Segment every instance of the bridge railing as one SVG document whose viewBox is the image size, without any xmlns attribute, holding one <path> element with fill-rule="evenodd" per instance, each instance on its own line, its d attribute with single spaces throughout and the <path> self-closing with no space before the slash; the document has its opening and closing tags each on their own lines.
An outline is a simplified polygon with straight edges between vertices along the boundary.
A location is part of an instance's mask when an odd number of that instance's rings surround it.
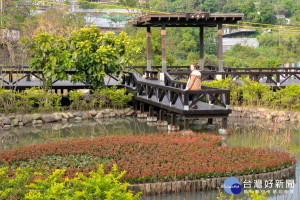
<svg viewBox="0 0 300 200">
<path fill-rule="evenodd" d="M 220 105 L 228 109 L 230 104 L 230 90 L 221 89 L 217 88 L 209 87 L 204 87 L 200 90 L 184 90 L 184 83 L 177 82 L 176 80 L 172 80 L 172 77 L 167 75 L 169 79 L 168 84 L 170 85 L 163 85 L 154 83 L 154 82 L 142 80 L 138 75 L 132 72 L 124 72 L 123 80 L 122 84 L 127 87 L 134 91 L 139 98 L 143 96 L 159 103 L 166 99 L 168 105 L 172 107 L 176 105 L 178 106 L 182 106 L 184 110 L 188 110 L 195 105 L 200 101 L 205 102 L 210 104 L 208 105 Z M 193 101 L 189 101 L 193 95 L 197 97 L 192 100 Z"/>
<path fill-rule="evenodd" d="M 126 69 L 126 70 L 130 72 L 134 72 L 140 75 L 143 75 L 143 71 L 144 71 L 148 68 L 145 66 L 133 66 Z M 186 71 L 190 69 L 190 66 L 168 66 L 167 69 L 169 71 Z M 218 67 L 216 66 L 204 66 L 205 70 L 216 71 L 218 70 Z M 160 66 L 151 66 L 152 70 L 155 70 L 159 72 L 163 72 L 160 70 L 163 68 Z"/>
<path fill-rule="evenodd" d="M 39 85 L 37 86 L 44 87 L 45 83 L 45 79 L 42 70 L 32 70 L 28 67 L 30 66 L 23 65 L 25 66 L 0 66 L 0 87 L 11 88 L 9 89 L 17 87 L 22 89 L 27 88 L 31 88 L 30 84 L 26 84 L 26 86 L 22 86 L 18 85 L 20 81 L 24 80 L 25 79 L 29 82 L 33 80 L 31 79 L 36 79 L 39 81 Z M 84 83 L 80 85 L 75 85 L 77 86 L 70 84 L 67 86 L 60 86 L 55 88 L 61 88 L 70 89 L 74 88 L 79 89 L 84 89 L 82 88 L 88 89 L 89 85 L 85 83 Z M 111 84 L 111 82 L 116 81 L 118 81 L 118 78 L 111 74 L 107 73 L 106 75 L 108 78 L 106 84 L 107 85 Z M 76 70 L 67 70 L 66 73 L 71 76 L 76 73 Z M 53 79 L 52 81 L 52 85 L 61 80 L 57 79 Z M 69 80 L 71 80 L 71 77 L 69 77 Z"/>
<path fill-rule="evenodd" d="M 291 68 L 290 67 L 288 68 L 283 67 L 271 68 L 238 68 L 224 67 L 224 71 L 227 72 L 278 72 L 295 71 L 299 71 L 300 69 L 300 68 L 295 67 Z"/>
<path fill-rule="evenodd" d="M 289 68 L 288 70 L 284 69 L 286 71 L 280 71 L 281 69 L 274 70 L 272 69 L 269 70 L 265 69 L 259 70 L 258 68 L 257 70 L 253 69 L 248 71 L 233 71 L 217 72 L 205 71 L 201 71 L 201 80 L 204 81 L 209 80 L 216 79 L 218 74 L 223 79 L 229 77 L 233 79 L 237 79 L 243 77 L 248 77 L 252 80 L 258 82 L 266 81 L 266 83 L 272 83 L 276 86 L 279 86 L 288 80 L 292 78 L 300 80 L 300 68 Z M 169 71 L 169 74 L 175 77 L 174 79 L 177 80 L 183 79 L 187 79 L 191 72 L 189 71 Z"/>
</svg>

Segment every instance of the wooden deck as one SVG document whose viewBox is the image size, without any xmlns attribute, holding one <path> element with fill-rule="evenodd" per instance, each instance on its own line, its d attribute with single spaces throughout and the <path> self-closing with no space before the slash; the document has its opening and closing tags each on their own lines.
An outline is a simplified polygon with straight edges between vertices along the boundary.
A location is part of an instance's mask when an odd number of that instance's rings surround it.
<svg viewBox="0 0 300 200">
<path fill-rule="evenodd" d="M 165 82 L 157 80 L 152 80 L 141 78 L 134 73 L 130 72 L 124 72 L 124 75 L 122 85 L 126 87 L 134 96 L 134 100 L 166 111 L 184 116 L 186 130 L 188 127 L 188 119 L 201 118 L 223 118 L 223 128 L 227 128 L 227 120 L 228 116 L 232 111 L 229 106 L 230 104 L 230 91 L 228 90 L 204 86 L 201 90 L 193 91 L 189 90 L 185 91 L 182 86 L 186 83 L 181 83 L 175 80 L 167 73 L 165 73 Z M 192 101 L 189 101 L 191 95 L 195 95 L 198 97 Z M 197 109 L 192 108 L 194 105 L 198 105 Z"/>
</svg>

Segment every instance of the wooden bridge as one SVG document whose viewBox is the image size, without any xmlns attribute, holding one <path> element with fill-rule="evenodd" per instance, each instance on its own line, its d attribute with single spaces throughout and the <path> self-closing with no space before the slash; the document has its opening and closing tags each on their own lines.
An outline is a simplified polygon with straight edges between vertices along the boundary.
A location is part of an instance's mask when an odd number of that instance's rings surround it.
<svg viewBox="0 0 300 200">
<path fill-rule="evenodd" d="M 283 88 L 294 83 L 295 84 L 300 85 L 300 68 L 233 68 L 225 67 L 223 72 L 218 71 L 218 66 L 204 66 L 204 70 L 201 70 L 201 81 L 209 81 L 217 79 L 226 79 L 224 78 L 238 79 L 243 77 L 247 77 L 251 80 L 270 86 L 271 86 L 275 89 Z M 174 77 L 175 80 L 187 79 L 190 73 L 189 66 L 168 66 L 168 74 Z M 144 72 L 147 66 L 137 66 L 129 68 L 130 70 L 139 74 L 139 75 L 143 75 L 143 70 Z M 161 72 L 161 66 L 152 66 L 152 68 Z"/>
<path fill-rule="evenodd" d="M 187 83 L 180 82 L 173 79 L 168 73 L 164 73 L 165 79 L 164 83 L 158 80 L 150 80 L 143 78 L 141 78 L 134 73 L 130 72 L 124 72 L 123 82 L 122 83 L 128 90 L 130 92 L 134 94 L 135 105 L 135 109 L 137 109 L 137 103 L 140 103 L 140 111 L 144 113 L 144 104 L 146 103 L 150 105 L 149 112 L 150 117 L 153 116 L 153 107 L 156 107 L 160 109 L 159 120 L 163 120 L 163 112 L 167 111 L 171 112 L 171 124 L 175 125 L 176 117 L 175 119 L 176 114 L 182 115 L 184 118 L 184 128 L 189 129 L 189 119 L 208 118 L 210 123 L 212 123 L 212 118 L 222 118 L 222 127 L 227 129 L 227 119 L 232 110 L 229 108 L 230 102 L 230 91 L 228 90 L 204 86 L 198 91 L 184 90 Z M 189 101 L 192 94 L 198 97 L 193 101 Z M 197 109 L 191 108 L 195 105 L 199 105 Z"/>
<path fill-rule="evenodd" d="M 137 66 L 131 68 L 124 72 L 122 83 L 118 83 L 118 79 L 112 75 L 107 75 L 105 82 L 106 85 L 117 85 L 120 87 L 126 87 L 128 91 L 134 94 L 134 103 L 135 109 L 140 108 L 140 112 L 144 112 L 145 104 L 149 105 L 149 115 L 153 117 L 153 109 L 159 109 L 159 120 L 164 121 L 164 112 L 171 112 L 171 125 L 176 125 L 176 115 L 182 115 L 184 119 L 184 128 L 189 129 L 189 119 L 208 118 L 208 123 L 212 123 L 212 118 L 222 118 L 222 128 L 227 129 L 227 116 L 231 113 L 230 104 L 230 91 L 225 89 L 203 86 L 201 90 L 197 91 L 185 91 L 186 83 L 178 80 L 183 79 L 187 79 L 191 71 L 186 71 L 190 66 L 169 66 L 168 71 L 164 73 L 164 81 L 147 79 L 141 76 L 146 67 Z M 235 78 L 246 76 L 255 81 L 261 82 L 277 87 L 292 80 L 299 84 L 300 72 L 299 68 L 243 68 L 224 68 L 224 72 L 216 71 L 218 67 L 208 66 L 205 70 L 201 71 L 202 75 L 202 80 L 210 80 L 220 76 L 224 78 L 228 77 Z M 12 67 L 0 68 L 0 79 L 2 88 L 21 90 L 35 86 L 43 86 L 44 82 L 42 71 L 32 71 L 27 66 Z M 82 83 L 74 83 L 67 81 L 53 80 L 53 87 L 54 91 L 63 90 L 90 89 L 89 85 Z M 192 95 L 198 95 L 194 101 L 190 101 Z M 67 73 L 71 76 L 75 71 L 70 70 Z M 161 68 L 154 66 L 153 68 L 159 71 Z M 195 105 L 199 105 L 197 109 L 191 108 Z"/>
<path fill-rule="evenodd" d="M 247 77 L 254 81 L 274 87 L 274 89 L 282 88 L 293 83 L 298 85 L 300 82 L 300 68 L 231 68 L 225 67 L 223 72 L 218 71 L 218 66 L 205 66 L 203 71 L 201 69 L 202 78 L 201 76 L 202 81 L 210 81 L 219 78 L 223 79 L 229 77 L 233 79 L 237 79 L 243 77 Z M 43 87 L 45 81 L 43 75 L 42 71 L 31 70 L 28 66 L 7 66 L 5 67 L 0 67 L 0 86 L 3 88 L 10 89 L 14 88 L 17 90 L 21 90 L 33 87 Z M 53 89 L 65 89 L 69 90 L 78 89 L 90 89 L 89 85 L 82 83 L 77 83 L 75 84 L 69 81 L 61 81 L 57 79 L 52 80 Z M 168 66 L 168 75 L 170 75 L 176 80 L 187 79 L 190 73 L 189 66 Z M 135 73 L 142 77 L 146 69 L 146 66 L 134 66 L 127 69 L 127 71 Z M 118 78 L 108 73 L 105 80 L 105 85 L 117 85 Z M 152 68 L 158 72 L 161 72 L 161 66 L 152 66 Z M 66 72 L 71 76 L 76 72 L 73 69 Z"/>
</svg>

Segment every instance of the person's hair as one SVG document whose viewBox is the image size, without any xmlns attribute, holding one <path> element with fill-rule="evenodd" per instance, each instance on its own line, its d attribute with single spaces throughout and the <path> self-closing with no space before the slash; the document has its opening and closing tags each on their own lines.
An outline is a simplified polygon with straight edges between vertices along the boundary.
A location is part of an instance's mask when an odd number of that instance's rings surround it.
<svg viewBox="0 0 300 200">
<path fill-rule="evenodd" d="M 190 64 L 194 66 L 194 69 L 198 69 L 198 62 L 192 62 L 194 63 Z"/>
</svg>

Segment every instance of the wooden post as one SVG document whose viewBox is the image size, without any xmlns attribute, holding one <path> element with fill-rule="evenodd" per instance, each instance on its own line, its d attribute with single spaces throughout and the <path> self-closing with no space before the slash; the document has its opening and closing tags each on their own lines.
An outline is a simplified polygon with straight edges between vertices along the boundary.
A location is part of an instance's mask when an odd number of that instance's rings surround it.
<svg viewBox="0 0 300 200">
<path fill-rule="evenodd" d="M 147 35 L 146 33 L 147 41 L 147 70 L 151 70 L 151 31 L 150 27 L 147 27 Z"/>
<path fill-rule="evenodd" d="M 164 112 L 161 108 L 159 111 L 159 120 L 162 121 L 164 120 Z"/>
<path fill-rule="evenodd" d="M 13 74 L 11 70 L 9 73 L 9 83 L 12 83 L 13 81 Z"/>
<path fill-rule="evenodd" d="M 189 110 L 189 95 L 186 91 L 184 94 L 184 110 Z"/>
<path fill-rule="evenodd" d="M 176 125 L 176 114 L 175 113 L 171 113 L 171 125 Z"/>
<path fill-rule="evenodd" d="M 222 25 L 220 22 L 218 25 L 218 53 L 219 67 L 219 71 L 222 72 L 223 72 L 223 44 Z"/>
<path fill-rule="evenodd" d="M 213 118 L 208 118 L 208 124 L 213 124 Z"/>
<path fill-rule="evenodd" d="M 226 91 L 225 98 L 225 103 L 226 109 L 230 109 L 230 91 L 228 91 L 227 93 Z"/>
<path fill-rule="evenodd" d="M 227 118 L 222 118 L 222 127 L 223 129 L 227 129 L 228 125 L 228 121 Z"/>
<path fill-rule="evenodd" d="M 149 116 L 152 117 L 153 117 L 153 106 L 150 105 L 149 108 Z"/>
<path fill-rule="evenodd" d="M 133 99 L 133 103 L 134 111 L 137 111 L 137 101 Z"/>
<path fill-rule="evenodd" d="M 280 74 L 278 72 L 276 75 L 276 80 L 277 86 L 280 86 Z"/>
<path fill-rule="evenodd" d="M 144 103 L 140 102 L 140 113 L 144 113 Z"/>
<path fill-rule="evenodd" d="M 167 71 L 167 66 L 166 51 L 166 28 L 165 24 L 162 24 L 161 29 L 161 36 L 162 52 L 162 71 L 163 73 Z"/>
<path fill-rule="evenodd" d="M 31 75 L 29 74 L 27 74 L 26 79 L 26 81 L 31 81 Z"/>
<path fill-rule="evenodd" d="M 200 26 L 200 34 L 199 32 L 200 40 L 200 70 L 204 70 L 204 27 L 202 26 Z"/>
<path fill-rule="evenodd" d="M 189 130 L 189 119 L 185 118 L 184 119 L 184 130 Z"/>
</svg>

